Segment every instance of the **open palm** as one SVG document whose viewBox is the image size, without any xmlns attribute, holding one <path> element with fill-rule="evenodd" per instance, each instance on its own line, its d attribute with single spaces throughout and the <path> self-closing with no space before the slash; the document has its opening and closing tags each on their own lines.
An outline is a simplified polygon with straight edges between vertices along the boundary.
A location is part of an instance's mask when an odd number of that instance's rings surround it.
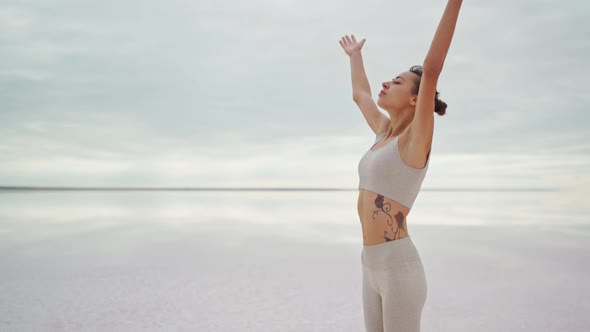
<svg viewBox="0 0 590 332">
<path fill-rule="evenodd" d="M 355 52 L 360 52 L 366 40 L 367 39 L 363 39 L 359 42 L 358 43 L 354 35 L 350 35 L 352 36 L 344 35 L 339 42 L 342 47 L 348 56 Z"/>
</svg>

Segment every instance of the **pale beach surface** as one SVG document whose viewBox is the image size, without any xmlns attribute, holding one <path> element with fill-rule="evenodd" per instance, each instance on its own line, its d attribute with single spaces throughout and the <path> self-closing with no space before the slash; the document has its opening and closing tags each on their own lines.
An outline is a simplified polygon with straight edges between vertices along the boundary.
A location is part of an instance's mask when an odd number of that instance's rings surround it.
<svg viewBox="0 0 590 332">
<path fill-rule="evenodd" d="M 351 205 L 357 193 L 322 193 L 327 211 L 314 213 L 316 207 L 306 205 L 309 194 L 299 193 L 272 199 L 268 194 L 208 194 L 212 201 L 204 200 L 205 194 L 100 194 L 100 199 L 89 194 L 43 194 L 18 197 L 4 195 L 0 217 L 0 331 L 364 331 L 361 296 L 361 241 L 360 224 Z M 438 224 L 421 222 L 410 214 L 409 232 L 422 258 L 428 281 L 428 295 L 422 318 L 422 331 L 590 331 L 590 292 L 590 226 L 583 223 L 571 224 L 557 218 L 554 223 L 529 224 Z M 432 200 L 441 198 L 441 193 L 422 193 L 421 210 Z M 296 213 L 301 204 L 309 206 L 307 220 Z M 334 195 L 348 211 L 342 211 L 328 202 Z M 255 200 L 261 203 L 255 212 L 244 210 L 244 206 L 257 207 Z M 218 207 L 218 217 L 209 213 L 213 207 Z M 265 208 L 263 202 L 275 202 Z"/>
</svg>

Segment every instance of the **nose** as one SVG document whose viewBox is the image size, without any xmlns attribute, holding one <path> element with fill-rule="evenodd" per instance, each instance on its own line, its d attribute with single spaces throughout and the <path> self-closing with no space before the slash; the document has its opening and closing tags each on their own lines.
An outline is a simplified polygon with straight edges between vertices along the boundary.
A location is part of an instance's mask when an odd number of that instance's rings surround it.
<svg viewBox="0 0 590 332">
<path fill-rule="evenodd" d="M 388 87 L 388 82 L 383 82 L 382 84 L 383 88 L 387 89 Z"/>
</svg>

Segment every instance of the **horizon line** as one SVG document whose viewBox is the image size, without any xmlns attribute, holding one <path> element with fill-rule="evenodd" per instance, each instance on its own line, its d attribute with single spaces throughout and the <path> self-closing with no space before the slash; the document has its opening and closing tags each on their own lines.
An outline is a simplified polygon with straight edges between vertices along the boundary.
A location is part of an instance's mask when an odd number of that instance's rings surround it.
<svg viewBox="0 0 590 332">
<path fill-rule="evenodd" d="M 32 191 L 36 190 L 55 191 L 67 191 L 65 190 L 78 191 L 82 190 L 91 191 L 357 191 L 359 188 L 309 187 L 217 187 L 148 187 L 126 186 L 106 186 L 102 187 L 98 186 L 0 186 L 0 190 L 8 191 L 13 190 Z M 447 188 L 444 187 L 440 188 L 422 188 L 421 191 L 441 191 L 445 192 L 452 191 L 480 191 L 484 192 L 507 191 L 517 192 L 522 191 L 530 192 L 531 191 L 561 191 L 560 188 L 542 187 L 532 187 L 500 188 L 502 187 L 495 188 L 491 187 L 485 188 L 479 187 Z"/>
</svg>

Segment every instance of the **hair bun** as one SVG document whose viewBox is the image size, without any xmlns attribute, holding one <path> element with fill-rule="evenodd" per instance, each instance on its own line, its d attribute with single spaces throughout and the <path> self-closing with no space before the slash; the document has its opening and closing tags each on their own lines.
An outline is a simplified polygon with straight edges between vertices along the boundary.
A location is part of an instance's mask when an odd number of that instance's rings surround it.
<svg viewBox="0 0 590 332">
<path fill-rule="evenodd" d="M 445 114 L 446 112 L 447 104 L 443 101 L 439 99 L 438 100 L 438 96 L 437 97 L 435 100 L 435 108 L 434 112 L 435 112 L 441 116 Z M 438 95 L 438 92 L 437 94 Z"/>
</svg>

